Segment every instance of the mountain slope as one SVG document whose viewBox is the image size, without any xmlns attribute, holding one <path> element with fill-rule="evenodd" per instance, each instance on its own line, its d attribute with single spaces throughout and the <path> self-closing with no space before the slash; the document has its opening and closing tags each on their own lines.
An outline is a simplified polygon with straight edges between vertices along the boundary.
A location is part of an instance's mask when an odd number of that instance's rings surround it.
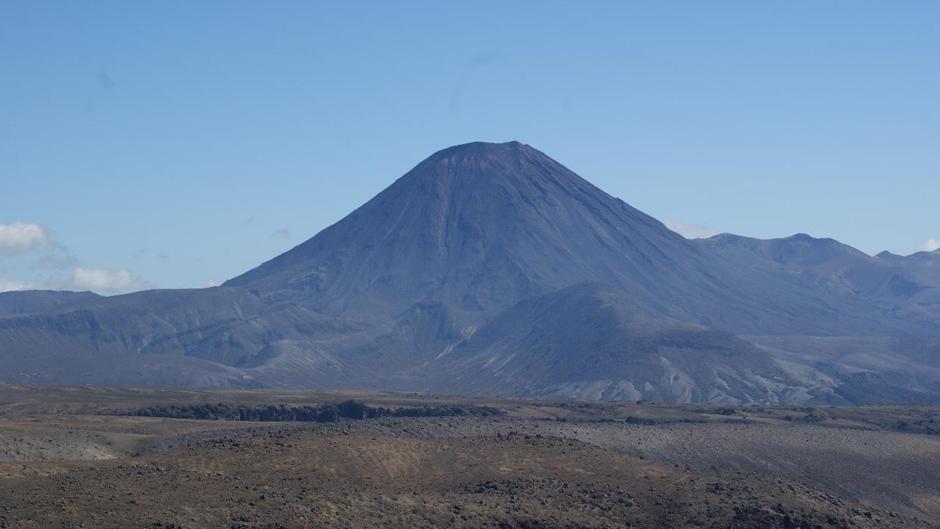
<svg viewBox="0 0 940 529">
<path fill-rule="evenodd" d="M 0 317 L 7 315 L 21 315 L 38 313 L 55 309 L 75 303 L 90 301 L 101 297 L 91 292 L 82 292 L 39 290 L 31 291 L 18 291 L 0 292 Z"/>
<path fill-rule="evenodd" d="M 710 254 L 728 261 L 774 273 L 796 284 L 825 293 L 830 300 L 838 300 L 843 303 L 864 304 L 881 312 L 885 319 L 893 320 L 890 334 L 936 332 L 936 325 L 940 320 L 940 259 L 932 260 L 929 253 L 923 252 L 906 257 L 883 253 L 873 257 L 832 239 L 817 239 L 803 233 L 781 239 L 762 240 L 728 234 L 723 234 L 708 239 L 694 241 Z"/>
<path fill-rule="evenodd" d="M 352 387 L 587 398 L 764 402 L 864 402 L 865 387 L 885 400 L 940 398 L 940 374 L 931 370 L 940 363 L 930 352 L 940 333 L 940 264 L 931 256 L 868 256 L 836 241 L 803 235 L 768 241 L 725 235 L 702 241 L 687 241 L 653 218 L 607 194 L 534 148 L 514 142 L 502 144 L 472 143 L 436 152 L 354 212 L 295 248 L 213 289 L 157 290 L 107 298 L 35 293 L 13 303 L 0 296 L 0 342 L 0 381 L 22 382 L 303 387 Z M 863 347 L 864 359 L 834 351 L 857 340 L 877 345 L 877 352 Z M 814 343 L 827 344 L 811 356 L 800 352 Z M 906 380 L 916 382 L 916 395 L 902 389 Z"/>
<path fill-rule="evenodd" d="M 437 152 L 355 212 L 294 249 L 225 284 L 264 291 L 276 299 L 295 299 L 337 312 L 362 312 L 361 307 L 386 307 L 393 312 L 404 310 L 414 303 L 435 300 L 472 312 L 503 308 L 522 299 L 585 279 L 628 282 L 650 299 L 665 283 L 657 279 L 672 276 L 695 259 L 693 247 L 654 219 L 609 196 L 533 148 L 514 142 L 506 144 L 469 144 Z"/>
<path fill-rule="evenodd" d="M 651 315 L 618 289 L 599 284 L 582 284 L 524 301 L 502 313 L 454 349 L 441 354 L 430 368 L 443 370 L 435 379 L 447 384 L 430 388 L 439 391 L 448 387 L 468 393 L 508 394 L 517 396 L 617 400 L 740 402 L 799 402 L 813 399 L 826 400 L 830 391 L 822 382 L 809 387 L 780 367 L 768 353 L 729 333 Z"/>
<path fill-rule="evenodd" d="M 517 142 L 502 144 L 477 143 L 448 148 L 431 156 L 356 211 L 301 245 L 226 283 L 255 291 L 267 300 L 297 302 L 327 313 L 368 320 L 386 318 L 421 302 L 440 302 L 466 312 L 467 321 L 478 322 L 481 312 L 503 309 L 526 298 L 584 282 L 615 284 L 659 314 L 737 332 L 787 334 L 798 333 L 828 334 L 881 332 L 918 326 L 914 323 L 887 318 L 882 308 L 850 298 L 828 298 L 812 285 L 794 281 L 776 270 L 716 256 L 701 245 L 678 236 L 656 220 L 604 192 L 539 151 Z"/>
</svg>

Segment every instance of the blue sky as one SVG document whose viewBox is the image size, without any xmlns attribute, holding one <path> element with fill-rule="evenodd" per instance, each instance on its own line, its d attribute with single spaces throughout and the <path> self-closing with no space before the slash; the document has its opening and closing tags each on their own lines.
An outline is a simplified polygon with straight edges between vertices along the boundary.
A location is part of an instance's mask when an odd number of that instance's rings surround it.
<svg viewBox="0 0 940 529">
<path fill-rule="evenodd" d="M 800 232 L 835 238 L 866 251 L 914 252 L 940 235 L 940 3 L 931 1 L 647 2 L 153 2 L 45 2 L 4 0 L 0 5 L 0 288 L 88 288 L 107 293 L 150 287 L 200 287 L 229 278 L 305 240 L 367 200 L 433 151 L 461 142 L 519 140 L 539 148 L 610 193 L 663 220 L 698 234 L 727 231 L 758 237 L 778 237 Z"/>
</svg>

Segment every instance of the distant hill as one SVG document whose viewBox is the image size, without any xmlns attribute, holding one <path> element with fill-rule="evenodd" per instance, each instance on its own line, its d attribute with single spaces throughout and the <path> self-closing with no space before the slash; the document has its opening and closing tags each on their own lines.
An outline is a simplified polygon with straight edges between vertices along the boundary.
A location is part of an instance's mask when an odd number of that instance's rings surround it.
<svg viewBox="0 0 940 529">
<path fill-rule="evenodd" d="M 785 239 L 761 240 L 726 234 L 703 240 L 686 240 L 653 218 L 602 191 L 536 149 L 517 142 L 501 144 L 471 143 L 436 152 L 353 213 L 292 249 L 214 289 L 167 290 L 53 303 L 40 293 L 26 294 L 13 311 L 0 296 L 0 380 L 10 382 L 302 387 L 353 387 L 565 398 L 735 402 L 844 402 L 940 400 L 940 358 L 930 352 L 940 336 L 940 260 L 931 255 L 872 257 L 839 242 L 800 234 Z"/>
<path fill-rule="evenodd" d="M 7 315 L 19 315 L 37 313 L 79 302 L 92 300 L 102 297 L 91 292 L 82 292 L 39 290 L 30 290 L 28 291 L 18 291 L 0 292 L 0 317 Z"/>
</svg>

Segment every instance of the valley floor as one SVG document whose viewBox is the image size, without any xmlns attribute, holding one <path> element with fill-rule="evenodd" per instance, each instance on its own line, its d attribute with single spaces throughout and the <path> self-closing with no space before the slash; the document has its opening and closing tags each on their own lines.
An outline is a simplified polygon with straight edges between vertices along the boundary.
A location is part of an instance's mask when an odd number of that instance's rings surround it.
<svg viewBox="0 0 940 529">
<path fill-rule="evenodd" d="M 331 527 L 596 528 L 919 528 L 940 527 L 940 407 L 774 408 L 560 402 L 441 397 L 366 392 L 218 391 L 0 386 L 0 528 L 284 528 Z M 352 400 L 388 416 L 320 422 L 276 422 L 182 419 L 172 417 L 239 405 L 241 410 L 301 410 Z"/>
</svg>

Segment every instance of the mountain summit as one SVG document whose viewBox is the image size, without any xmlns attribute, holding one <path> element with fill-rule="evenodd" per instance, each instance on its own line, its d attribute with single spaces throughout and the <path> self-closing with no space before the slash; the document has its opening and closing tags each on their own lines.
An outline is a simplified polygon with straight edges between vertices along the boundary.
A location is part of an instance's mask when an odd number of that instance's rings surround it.
<svg viewBox="0 0 940 529">
<path fill-rule="evenodd" d="M 867 333 L 884 327 L 880 310 L 853 299 L 825 299 L 812 284 L 800 284 L 763 266 L 747 267 L 756 257 L 802 255 L 801 259 L 827 258 L 841 248 L 864 254 L 839 243 L 799 235 L 786 240 L 763 242 L 727 234 L 704 243 L 684 239 L 655 219 L 604 192 L 537 149 L 518 142 L 496 144 L 478 142 L 443 149 L 427 158 L 363 206 L 297 247 L 228 282 L 225 286 L 249 288 L 270 302 L 290 301 L 331 315 L 370 319 L 395 314 L 417 303 L 440 302 L 455 310 L 476 313 L 504 309 L 518 301 L 584 282 L 604 283 L 619 287 L 658 314 L 738 332 L 789 334 Z"/>
<path fill-rule="evenodd" d="M 417 302 L 436 300 L 468 310 L 500 309 L 525 298 L 583 281 L 623 282 L 633 277 L 670 275 L 695 251 L 687 242 L 654 219 L 608 195 L 535 148 L 516 142 L 498 144 L 472 143 L 444 149 L 427 158 L 384 191 L 345 218 L 299 246 L 226 283 L 230 286 L 251 287 L 288 300 L 302 298 L 306 304 L 335 313 L 382 304 L 399 311 Z"/>
<path fill-rule="evenodd" d="M 348 387 L 576 398 L 775 403 L 940 400 L 940 270 L 933 259 L 871 257 L 837 241 L 804 235 L 766 241 L 727 234 L 703 240 L 685 240 L 655 219 L 598 188 L 538 150 L 519 142 L 463 144 L 434 153 L 358 209 L 303 243 L 214 289 L 151 291 L 107 298 L 29 292 L 0 302 L 0 334 L 0 382 L 93 383 L 149 385 Z"/>
</svg>

